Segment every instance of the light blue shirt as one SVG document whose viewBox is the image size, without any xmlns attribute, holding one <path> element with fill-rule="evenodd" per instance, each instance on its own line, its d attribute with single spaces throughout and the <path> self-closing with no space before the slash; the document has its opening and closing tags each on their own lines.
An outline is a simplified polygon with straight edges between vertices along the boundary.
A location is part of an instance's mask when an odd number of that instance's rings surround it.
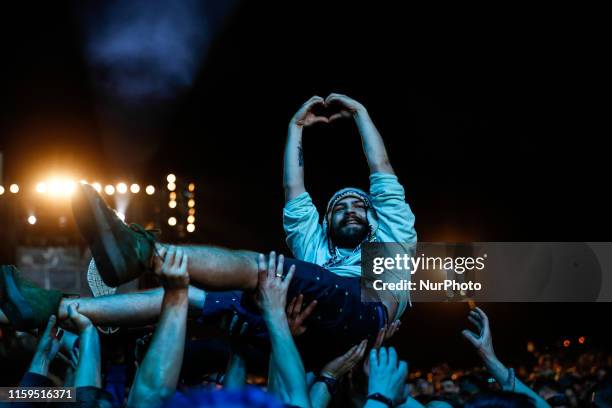
<svg viewBox="0 0 612 408">
<path fill-rule="evenodd" d="M 404 187 L 398 181 L 397 176 L 387 173 L 372 173 L 370 177 L 370 193 L 373 209 L 377 215 L 375 230 L 376 242 L 416 243 L 417 235 L 414 227 L 415 217 L 405 199 Z M 308 193 L 304 192 L 286 203 L 283 212 L 283 223 L 286 236 L 286 242 L 296 259 L 316 264 L 322 266 L 332 258 L 328 239 L 319 220 L 319 214 Z M 326 269 L 338 275 L 350 277 L 361 277 L 361 250 L 353 251 L 339 250 L 343 261 Z M 409 300 L 407 293 L 398 297 L 399 306 L 397 316 L 402 314 Z"/>
</svg>

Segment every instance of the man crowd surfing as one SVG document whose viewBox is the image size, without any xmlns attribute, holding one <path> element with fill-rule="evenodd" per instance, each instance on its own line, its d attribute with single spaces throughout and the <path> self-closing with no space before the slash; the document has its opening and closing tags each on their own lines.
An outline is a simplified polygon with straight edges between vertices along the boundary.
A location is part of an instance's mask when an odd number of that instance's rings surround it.
<svg viewBox="0 0 612 408">
<path fill-rule="evenodd" d="M 495 356 L 489 320 L 483 309 L 473 307 L 466 319 L 474 328 L 462 333 L 486 372 L 486 380 L 459 387 L 456 377 L 443 380 L 435 393 L 419 382 L 409 383 L 409 366 L 387 342 L 400 328 L 401 318 L 411 303 L 407 291 L 399 291 L 371 302 L 362 302 L 360 281 L 362 244 L 372 242 L 416 243 L 415 218 L 389 160 L 382 137 L 362 104 L 344 95 L 332 94 L 324 99 L 316 95 L 303 104 L 289 123 L 284 159 L 285 204 L 282 218 L 288 246 L 294 259 L 272 252 L 266 254 L 201 245 L 176 245 L 160 242 L 153 233 L 136 224 L 126 225 L 90 185 L 80 185 L 72 201 L 75 220 L 94 257 L 94 268 L 106 285 L 115 287 L 145 275 L 161 284 L 153 289 L 88 298 L 71 298 L 58 291 L 43 289 L 22 278 L 14 266 L 2 266 L 0 278 L 0 325 L 12 333 L 37 334 L 38 342 L 30 366 L 22 378 L 19 387 L 75 386 L 77 404 L 84 406 L 158 407 L 163 406 L 211 407 L 446 407 L 487 407 L 612 406 L 612 387 L 609 377 L 610 360 L 600 365 L 602 371 L 579 393 L 565 392 L 557 380 L 534 389 Z M 304 185 L 303 129 L 344 119 L 354 119 L 370 170 L 370 192 L 350 186 L 333 194 L 321 217 Z M 102 327 L 141 328 L 155 325 L 153 332 L 138 339 L 132 370 L 117 375 L 113 353 L 101 353 L 101 340 L 111 342 L 114 334 L 100 334 Z M 203 332 L 206 339 L 198 348 L 189 346 Z M 197 361 L 197 375 L 187 374 L 190 361 Z M 221 369 L 211 362 L 221 355 L 227 356 Z M 44 403 L 12 402 L 17 406 L 40 406 Z M 264 385 L 253 380 L 254 373 L 266 379 Z"/>
</svg>

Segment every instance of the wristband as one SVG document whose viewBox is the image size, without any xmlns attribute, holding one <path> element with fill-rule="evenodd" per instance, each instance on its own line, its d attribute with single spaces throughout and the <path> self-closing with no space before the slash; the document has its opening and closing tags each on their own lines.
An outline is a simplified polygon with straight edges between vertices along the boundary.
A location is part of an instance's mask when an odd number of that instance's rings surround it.
<svg viewBox="0 0 612 408">
<path fill-rule="evenodd" d="M 320 374 L 320 375 L 316 377 L 315 382 L 323 382 L 326 386 L 328 390 L 328 391 L 331 395 L 335 395 L 335 394 L 337 390 L 337 380 L 334 378 Z"/>
<path fill-rule="evenodd" d="M 375 400 L 382 403 L 387 405 L 389 408 L 393 408 L 394 406 L 393 401 L 389 398 L 385 396 L 380 393 L 374 393 L 367 396 L 368 401 L 370 399 Z"/>
</svg>

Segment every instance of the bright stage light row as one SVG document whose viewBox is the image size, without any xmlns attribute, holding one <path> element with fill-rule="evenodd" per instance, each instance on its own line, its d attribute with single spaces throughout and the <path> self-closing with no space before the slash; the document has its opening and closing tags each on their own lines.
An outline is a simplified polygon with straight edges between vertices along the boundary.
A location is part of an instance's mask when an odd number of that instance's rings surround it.
<svg viewBox="0 0 612 408">
<path fill-rule="evenodd" d="M 11 184 L 9 187 L 9 191 L 14 194 L 16 194 L 18 193 L 20 189 L 18 185 L 16 184 Z M 3 195 L 6 191 L 4 187 L 0 185 L 0 195 Z"/>
<path fill-rule="evenodd" d="M 35 188 L 36 192 L 40 194 L 48 194 L 56 196 L 68 196 L 72 194 L 76 187 L 76 182 L 69 180 L 56 180 L 47 182 L 39 182 Z M 103 186 L 98 181 L 90 184 L 99 192 L 104 191 L 105 194 L 112 195 L 116 193 L 121 194 L 125 194 L 129 192 L 136 194 L 140 193 L 142 187 L 138 184 L 134 183 L 129 186 L 125 183 L 119 183 L 115 185 L 110 184 Z M 167 177 L 168 183 L 167 188 L 175 198 L 171 200 L 176 201 L 176 176 L 172 174 Z M 11 184 L 8 189 L 9 193 L 18 194 L 20 190 L 19 184 Z M 145 189 L 146 195 L 153 195 L 156 191 L 154 185 L 148 185 Z M 191 182 L 188 186 L 188 191 L 192 193 L 195 189 L 195 184 Z M 6 193 L 5 187 L 0 185 L 0 196 Z M 81 183 L 87 184 L 86 180 L 81 180 Z"/>
<path fill-rule="evenodd" d="M 141 186 L 135 183 L 130 185 L 129 189 L 127 184 L 123 183 L 119 183 L 116 185 L 109 184 L 103 187 L 100 183 L 95 182 L 91 185 L 99 192 L 103 190 L 105 194 L 109 195 L 118 194 L 127 194 L 129 190 L 133 194 L 137 194 L 141 192 Z M 147 195 L 153 195 L 156 191 L 154 185 L 148 185 L 144 190 Z"/>
<path fill-rule="evenodd" d="M 53 196 L 69 196 L 73 194 L 76 188 L 76 182 L 67 180 L 62 181 L 40 182 L 35 186 L 35 191 L 40 194 L 47 194 Z M 112 195 L 116 193 L 121 194 L 125 194 L 129 191 L 133 194 L 137 194 L 141 192 L 141 186 L 135 183 L 129 186 L 124 183 L 119 183 L 116 185 L 108 184 L 103 187 L 100 183 L 95 182 L 90 185 L 99 192 L 103 191 L 108 195 Z M 20 190 L 19 184 L 11 184 L 9 187 L 9 191 L 14 194 L 17 194 Z M 145 189 L 145 193 L 148 195 L 153 195 L 156 191 L 154 185 L 148 185 Z M 6 191 L 4 187 L 0 185 L 0 195 L 3 195 Z M 86 183 L 85 181 L 81 181 L 81 183 Z"/>
</svg>

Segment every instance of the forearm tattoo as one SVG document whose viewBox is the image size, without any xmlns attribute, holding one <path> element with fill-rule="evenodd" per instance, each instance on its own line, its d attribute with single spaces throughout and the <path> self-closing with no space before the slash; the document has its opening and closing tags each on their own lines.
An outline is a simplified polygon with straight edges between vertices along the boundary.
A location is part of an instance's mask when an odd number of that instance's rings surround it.
<svg viewBox="0 0 612 408">
<path fill-rule="evenodd" d="M 298 163 L 300 167 L 303 167 L 303 150 L 301 145 L 298 145 Z"/>
</svg>

